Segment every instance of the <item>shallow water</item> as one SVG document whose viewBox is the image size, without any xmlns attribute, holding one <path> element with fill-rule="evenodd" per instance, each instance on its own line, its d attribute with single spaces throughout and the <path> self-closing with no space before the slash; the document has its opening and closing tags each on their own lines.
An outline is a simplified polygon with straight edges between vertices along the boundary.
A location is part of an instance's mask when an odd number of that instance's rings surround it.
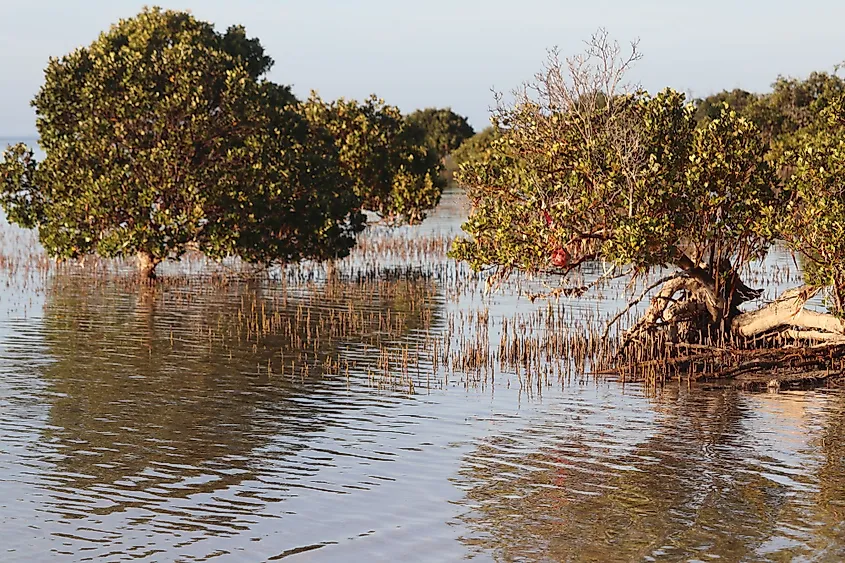
<svg viewBox="0 0 845 563">
<path fill-rule="evenodd" d="M 833 561 L 845 560 L 845 446 L 845 396 L 826 391 L 755 394 L 672 382 L 656 393 L 635 385 L 549 371 L 533 362 L 519 370 L 495 365 L 461 371 L 447 362 L 480 338 L 492 349 L 500 345 L 504 318 L 526 333 L 542 330 L 524 319 L 553 307 L 530 303 L 511 287 L 485 298 L 476 284 L 434 252 L 408 249 L 415 238 L 450 236 L 462 207 L 454 197 L 422 228 L 379 235 L 406 241 L 393 247 L 375 239 L 328 280 L 318 268 L 251 282 L 203 283 L 188 277 L 155 289 L 141 288 L 118 276 L 85 274 L 81 269 L 27 269 L 33 250 L 11 253 L 0 308 L 0 561 L 83 560 L 122 561 L 450 561 L 469 558 L 479 561 Z M 571 321 L 619 306 L 611 291 L 603 301 L 554 303 Z M 5 246 L 26 247 L 32 240 L 7 227 Z"/>
</svg>

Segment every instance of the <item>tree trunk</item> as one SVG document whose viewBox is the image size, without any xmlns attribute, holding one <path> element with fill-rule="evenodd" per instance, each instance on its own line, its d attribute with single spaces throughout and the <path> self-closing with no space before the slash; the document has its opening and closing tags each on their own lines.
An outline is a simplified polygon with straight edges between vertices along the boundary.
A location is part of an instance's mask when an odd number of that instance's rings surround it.
<svg viewBox="0 0 845 563">
<path fill-rule="evenodd" d="M 759 294 L 756 290 L 750 290 L 730 269 L 730 287 L 721 288 L 732 293 L 716 292 L 710 282 L 713 278 L 702 268 L 691 267 L 685 271 L 685 276 L 666 282 L 652 299 L 649 307 L 636 323 L 627 331 L 625 342 L 636 336 L 650 332 L 662 327 L 668 329 L 666 335 L 671 342 L 685 342 L 684 335 L 706 332 L 715 335 L 732 335 L 750 339 L 766 334 L 779 331 L 785 336 L 801 340 L 832 342 L 845 342 L 845 321 L 837 316 L 808 310 L 803 307 L 821 289 L 805 286 L 788 290 L 770 304 L 757 310 L 742 313 L 738 308 L 739 304 Z"/>
<path fill-rule="evenodd" d="M 845 276 L 835 276 L 834 280 L 834 284 L 832 289 L 835 301 L 836 311 L 839 315 L 845 313 Z"/>
<path fill-rule="evenodd" d="M 744 337 L 753 337 L 783 327 L 793 327 L 807 331 L 812 336 L 815 330 L 834 335 L 845 335 L 845 327 L 842 320 L 833 315 L 821 313 L 804 309 L 804 304 L 817 293 L 820 289 L 807 286 L 803 286 L 786 291 L 777 299 L 769 305 L 758 310 L 739 314 L 733 320 L 731 326 L 732 331 Z"/>
<path fill-rule="evenodd" d="M 326 277 L 327 281 L 332 281 L 336 279 L 338 274 L 337 273 L 336 260 L 330 259 L 325 262 Z"/>
<path fill-rule="evenodd" d="M 665 279 L 644 313 L 623 338 L 621 345 L 610 360 L 611 372 L 622 374 L 626 377 L 663 379 L 685 373 L 694 379 L 731 378 L 742 379 L 744 385 L 773 384 L 789 387 L 820 383 L 845 377 L 845 320 L 838 315 L 806 310 L 805 306 L 822 288 L 804 286 L 787 290 L 773 302 L 753 311 L 740 311 L 739 305 L 759 297 L 761 291 L 748 288 L 730 264 L 724 261 L 714 273 L 704 266 L 697 266 L 685 255 L 676 264 L 683 269 L 676 277 Z M 839 304 L 844 299 L 840 292 L 833 296 Z"/>
<path fill-rule="evenodd" d="M 649 330 L 666 320 L 666 311 L 675 301 L 673 296 L 680 291 L 685 291 L 691 293 L 698 291 L 702 286 L 700 282 L 692 278 L 683 277 L 679 277 L 666 282 L 652 299 L 648 308 L 633 327 L 628 330 L 628 336 L 634 336 Z"/>
<path fill-rule="evenodd" d="M 155 258 L 150 252 L 142 251 L 137 254 L 137 264 L 139 279 L 148 283 L 154 281 L 156 278 L 155 270 L 161 259 Z"/>
<path fill-rule="evenodd" d="M 739 312 L 738 307 L 745 302 L 759 298 L 763 290 L 749 288 L 743 281 L 729 259 L 722 258 L 715 263 L 708 266 L 703 264 L 697 265 L 682 251 L 678 250 L 678 256 L 676 263 L 688 276 L 697 280 L 711 292 L 714 298 L 718 297 L 722 300 L 721 305 L 726 307 L 725 316 L 733 316 Z M 717 278 L 723 283 L 717 283 Z"/>
</svg>

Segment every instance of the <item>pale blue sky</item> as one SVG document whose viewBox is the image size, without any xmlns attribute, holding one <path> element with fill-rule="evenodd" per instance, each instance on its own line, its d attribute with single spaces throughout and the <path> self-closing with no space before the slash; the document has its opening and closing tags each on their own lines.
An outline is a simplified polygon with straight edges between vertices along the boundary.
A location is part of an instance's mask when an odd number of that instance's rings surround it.
<svg viewBox="0 0 845 563">
<path fill-rule="evenodd" d="M 639 37 L 645 58 L 636 68 L 634 78 L 651 90 L 669 86 L 701 96 L 725 88 L 766 89 L 778 74 L 804 76 L 812 70 L 828 70 L 845 58 L 845 1 L 841 0 L 673 0 L 434 0 L 411 2 L 400 0 L 194 0 L 162 1 L 156 4 L 175 9 L 189 9 L 198 17 L 214 22 L 220 30 L 236 22 L 245 25 L 250 36 L 258 36 L 276 63 L 270 78 L 292 86 L 301 97 L 316 88 L 325 97 L 363 97 L 373 92 L 406 111 L 429 106 L 448 106 L 469 117 L 476 129 L 487 125 L 492 88 L 509 91 L 540 68 L 547 48 L 558 45 L 565 54 L 580 51 L 580 42 L 602 25 L 620 42 Z M 0 18 L 0 137 L 33 135 L 34 115 L 28 104 L 40 85 L 47 58 L 89 43 L 115 20 L 136 14 L 146 2 L 131 0 L 4 0 Z"/>
</svg>

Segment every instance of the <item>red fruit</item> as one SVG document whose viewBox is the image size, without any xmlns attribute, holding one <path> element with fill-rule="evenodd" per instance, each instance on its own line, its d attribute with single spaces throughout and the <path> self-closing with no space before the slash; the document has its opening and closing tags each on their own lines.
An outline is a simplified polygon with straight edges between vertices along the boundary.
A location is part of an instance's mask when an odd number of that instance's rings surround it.
<svg viewBox="0 0 845 563">
<path fill-rule="evenodd" d="M 564 248 L 558 247 L 553 251 L 552 256 L 552 264 L 557 267 L 561 268 L 566 267 L 571 257 L 570 255 Z"/>
<path fill-rule="evenodd" d="M 552 217 L 551 216 L 548 212 L 548 211 L 544 209 L 543 212 L 544 219 L 547 225 L 547 226 L 551 226 L 553 223 Z"/>
</svg>

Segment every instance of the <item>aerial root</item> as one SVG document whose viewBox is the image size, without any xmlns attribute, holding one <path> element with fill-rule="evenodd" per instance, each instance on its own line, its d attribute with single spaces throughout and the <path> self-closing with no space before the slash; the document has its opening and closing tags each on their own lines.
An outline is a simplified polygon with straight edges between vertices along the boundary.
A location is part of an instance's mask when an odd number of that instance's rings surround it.
<svg viewBox="0 0 845 563">
<path fill-rule="evenodd" d="M 671 345 L 666 348 L 667 357 L 645 360 L 636 360 L 642 356 L 637 349 L 631 350 L 627 359 L 608 369 L 601 370 L 600 373 L 617 375 L 627 380 L 643 380 L 666 381 L 672 379 L 681 379 L 698 382 L 708 382 L 730 380 L 736 385 L 746 388 L 763 388 L 775 386 L 779 388 L 814 386 L 827 383 L 837 385 L 845 382 L 845 341 L 812 345 L 799 344 L 772 348 L 731 348 L 703 345 Z M 682 351 L 681 355 L 671 356 L 671 349 Z"/>
</svg>

